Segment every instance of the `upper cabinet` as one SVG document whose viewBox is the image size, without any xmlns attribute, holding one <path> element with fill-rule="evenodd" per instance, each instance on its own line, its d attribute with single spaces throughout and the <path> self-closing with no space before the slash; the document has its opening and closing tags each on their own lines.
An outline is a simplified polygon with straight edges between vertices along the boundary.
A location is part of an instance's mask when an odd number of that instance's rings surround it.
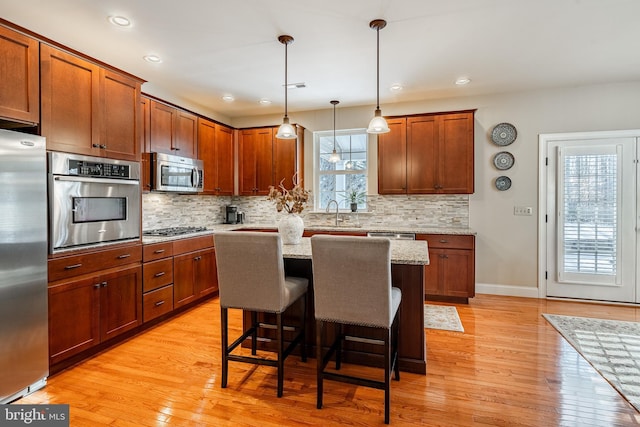
<svg viewBox="0 0 640 427">
<path fill-rule="evenodd" d="M 203 193 L 207 194 L 222 195 L 228 196 L 233 195 L 234 189 L 234 172 L 233 129 L 199 117 L 198 122 L 198 158 L 204 161 L 204 186 Z"/>
<path fill-rule="evenodd" d="M 182 157 L 197 158 L 197 116 L 188 112 L 154 100 L 150 100 L 150 151 L 155 152 L 177 155 Z"/>
<path fill-rule="evenodd" d="M 35 124 L 39 122 L 40 111 L 39 106 L 39 44 L 37 40 L 4 27 L 0 26 L 0 68 L 3 82 L 0 86 L 0 119 Z"/>
<path fill-rule="evenodd" d="M 287 140 L 275 138 L 277 127 L 271 127 L 240 130 L 238 136 L 238 155 L 239 195 L 267 195 L 271 185 L 277 186 L 281 183 L 289 190 L 293 187 L 293 178 L 297 174 L 301 177 L 303 173 L 301 166 L 303 162 L 302 157 L 303 153 L 304 127 L 297 126 L 298 138 Z"/>
<path fill-rule="evenodd" d="M 378 194 L 470 194 L 474 192 L 474 111 L 463 111 L 454 113 L 429 114 L 389 119 L 390 133 L 378 135 Z"/>
<path fill-rule="evenodd" d="M 140 161 L 140 148 L 139 144 L 141 127 L 140 80 L 102 68 L 93 63 L 43 43 L 41 49 L 41 134 L 47 138 L 47 149 L 96 156 L 135 161 Z"/>
</svg>

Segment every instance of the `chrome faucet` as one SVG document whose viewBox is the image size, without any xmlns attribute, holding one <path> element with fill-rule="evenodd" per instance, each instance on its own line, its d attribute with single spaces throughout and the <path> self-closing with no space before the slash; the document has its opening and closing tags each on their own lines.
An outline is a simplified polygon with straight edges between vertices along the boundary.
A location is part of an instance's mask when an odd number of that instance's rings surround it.
<svg viewBox="0 0 640 427">
<path fill-rule="evenodd" d="M 339 205 L 337 201 L 333 199 L 332 199 L 328 202 L 326 210 L 327 214 L 330 210 L 330 207 L 332 203 L 335 203 L 336 207 L 335 225 L 336 227 L 338 226 L 339 218 L 338 219 L 339 211 Z"/>
</svg>

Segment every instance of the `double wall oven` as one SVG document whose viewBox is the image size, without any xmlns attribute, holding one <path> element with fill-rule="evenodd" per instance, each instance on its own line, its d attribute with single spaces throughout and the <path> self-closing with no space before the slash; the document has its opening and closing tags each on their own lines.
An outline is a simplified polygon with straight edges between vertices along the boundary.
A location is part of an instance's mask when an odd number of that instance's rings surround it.
<svg viewBox="0 0 640 427">
<path fill-rule="evenodd" d="M 49 249 L 52 254 L 66 249 L 111 242 L 133 240 L 139 239 L 141 234 L 141 210 L 140 167 L 139 163 L 56 152 L 48 152 L 49 214 Z"/>
</svg>

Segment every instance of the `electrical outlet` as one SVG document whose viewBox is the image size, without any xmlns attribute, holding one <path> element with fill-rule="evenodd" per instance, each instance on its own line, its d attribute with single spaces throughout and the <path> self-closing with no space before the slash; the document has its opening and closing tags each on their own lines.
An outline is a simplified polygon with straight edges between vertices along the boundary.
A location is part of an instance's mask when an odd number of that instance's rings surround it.
<svg viewBox="0 0 640 427">
<path fill-rule="evenodd" d="M 531 216 L 533 213 L 533 209 L 532 207 L 520 206 L 514 206 L 514 215 L 523 216 Z"/>
</svg>

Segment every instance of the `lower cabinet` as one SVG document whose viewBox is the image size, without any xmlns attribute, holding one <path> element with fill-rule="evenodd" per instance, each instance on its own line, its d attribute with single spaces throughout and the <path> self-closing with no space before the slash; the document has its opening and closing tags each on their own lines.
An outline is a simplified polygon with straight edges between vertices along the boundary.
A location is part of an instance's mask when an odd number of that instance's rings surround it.
<svg viewBox="0 0 640 427">
<path fill-rule="evenodd" d="M 174 307 L 176 308 L 189 303 L 201 297 L 211 293 L 217 291 L 217 274 L 215 260 L 215 253 L 213 248 L 188 253 L 174 257 Z"/>
<path fill-rule="evenodd" d="M 49 287 L 49 345 L 50 363 L 54 364 L 118 335 L 135 328 L 142 323 L 142 267 L 138 264 L 105 270 L 93 275 L 86 275 L 55 283 Z"/>
<path fill-rule="evenodd" d="M 475 295 L 475 235 L 456 235 L 431 234 L 427 235 L 416 235 L 417 240 L 428 240 L 430 264 L 424 268 L 425 299 L 436 297 L 449 297 L 467 300 Z"/>
</svg>

